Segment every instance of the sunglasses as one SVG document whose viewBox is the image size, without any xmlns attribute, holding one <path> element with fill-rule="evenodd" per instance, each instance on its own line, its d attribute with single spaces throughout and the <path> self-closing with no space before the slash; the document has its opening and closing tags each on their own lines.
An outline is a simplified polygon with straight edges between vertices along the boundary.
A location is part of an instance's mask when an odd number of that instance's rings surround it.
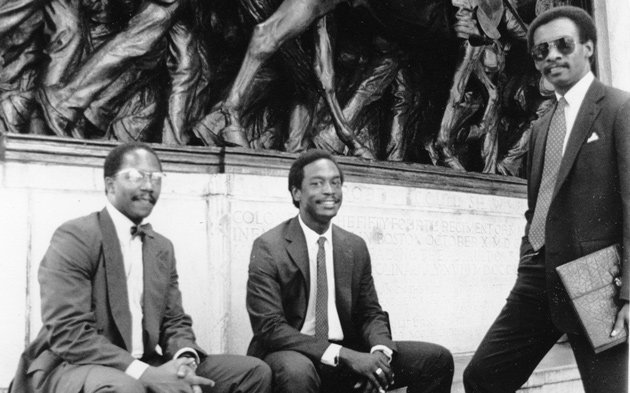
<svg viewBox="0 0 630 393">
<path fill-rule="evenodd" d="M 159 185 L 162 181 L 166 174 L 162 172 L 149 172 L 143 171 L 133 168 L 128 168 L 118 171 L 115 176 L 123 176 L 127 180 L 136 185 L 142 184 L 148 180 L 154 185 Z"/>
<path fill-rule="evenodd" d="M 532 48 L 530 53 L 534 60 L 538 61 L 542 61 L 548 56 L 550 51 L 553 46 L 563 55 L 567 55 L 571 54 L 575 50 L 576 44 L 574 39 L 569 36 L 565 36 L 548 42 L 544 42 L 536 45 Z"/>
</svg>

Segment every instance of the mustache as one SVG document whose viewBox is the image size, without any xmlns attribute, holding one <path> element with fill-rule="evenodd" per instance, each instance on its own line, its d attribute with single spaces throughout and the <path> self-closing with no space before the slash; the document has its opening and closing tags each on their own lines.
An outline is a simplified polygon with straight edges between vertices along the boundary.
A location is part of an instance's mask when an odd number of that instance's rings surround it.
<svg viewBox="0 0 630 393">
<path fill-rule="evenodd" d="M 145 194 L 135 195 L 131 198 L 135 201 L 144 199 L 148 199 L 151 204 L 155 205 L 157 201 L 157 198 L 151 193 L 143 193 Z"/>
<path fill-rule="evenodd" d="M 548 73 L 550 72 L 552 68 L 560 67 L 567 68 L 567 65 L 564 63 L 563 63 L 556 62 L 552 63 L 545 65 L 543 69 L 544 73 Z"/>
</svg>

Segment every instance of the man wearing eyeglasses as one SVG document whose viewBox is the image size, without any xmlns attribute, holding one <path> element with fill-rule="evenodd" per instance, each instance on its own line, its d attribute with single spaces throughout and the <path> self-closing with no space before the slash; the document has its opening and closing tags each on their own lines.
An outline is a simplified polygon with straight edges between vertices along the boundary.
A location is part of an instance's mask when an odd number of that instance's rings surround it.
<svg viewBox="0 0 630 393">
<path fill-rule="evenodd" d="M 528 182 L 528 209 L 525 215 L 527 223 L 521 246 L 518 277 L 504 307 L 484 338 L 464 373 L 465 392 L 514 392 L 526 381 L 540 361 L 561 336 L 566 333 L 572 347 L 586 392 L 628 392 L 628 347 L 625 343 L 595 354 L 583 332 L 556 271 L 556 267 L 616 243 L 621 244 L 623 277 L 618 300 L 619 307 L 615 322 L 610 327 L 610 335 L 615 336 L 628 326 L 628 264 L 630 260 L 630 94 L 604 85 L 593 77 L 590 66 L 596 43 L 596 30 L 592 19 L 584 10 L 574 7 L 557 7 L 539 15 L 532 23 L 528 35 L 528 45 L 537 69 L 555 87 L 557 106 L 534 125 L 530 144 L 527 168 Z"/>
<path fill-rule="evenodd" d="M 173 246 L 169 240 L 156 232 L 145 222 L 159 198 L 163 175 L 161 164 L 155 152 L 147 145 L 135 143 L 120 145 L 112 150 L 105 160 L 104 171 L 106 207 L 99 212 L 67 222 L 57 229 L 40 266 L 39 275 L 43 329 L 22 355 L 10 392 L 57 393 L 145 393 L 208 392 L 238 392 L 269 393 L 271 374 L 269 367 L 260 360 L 250 357 L 230 355 L 208 355 L 196 344 L 190 317 L 184 313 L 175 262 Z"/>
</svg>

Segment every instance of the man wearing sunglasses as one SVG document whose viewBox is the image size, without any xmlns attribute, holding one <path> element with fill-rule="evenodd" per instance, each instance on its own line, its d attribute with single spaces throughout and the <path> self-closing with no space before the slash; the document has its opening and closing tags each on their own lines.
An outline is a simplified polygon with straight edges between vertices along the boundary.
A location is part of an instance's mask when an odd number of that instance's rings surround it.
<svg viewBox="0 0 630 393">
<path fill-rule="evenodd" d="M 583 10 L 575 7 L 557 7 L 539 15 L 531 24 L 528 34 L 528 45 L 536 67 L 554 88 L 557 101 L 556 107 L 534 124 L 527 163 L 528 197 L 527 224 L 521 246 L 517 280 L 499 316 L 486 334 L 464 374 L 464 384 L 467 393 L 492 392 L 503 393 L 514 392 L 525 383 L 539 362 L 565 332 L 572 347 L 586 392 L 628 392 L 628 342 L 595 354 L 583 332 L 556 271 L 556 267 L 616 243 L 622 246 L 622 281 L 618 301 L 619 307 L 614 324 L 610 326 L 610 335 L 615 336 L 628 327 L 628 264 L 630 260 L 630 94 L 604 85 L 595 78 L 591 71 L 591 59 L 595 51 L 596 31 L 592 18 Z"/>
<path fill-rule="evenodd" d="M 176 393 L 208 391 L 266 393 L 270 391 L 271 371 L 267 365 L 255 358 L 235 355 L 208 355 L 196 344 L 190 317 L 183 310 L 172 243 L 145 223 L 160 195 L 163 174 L 161 164 L 155 152 L 147 145 L 135 143 L 120 145 L 112 150 L 105 160 L 104 172 L 106 207 L 101 211 L 67 222 L 57 229 L 41 263 L 38 276 L 41 290 L 42 330 L 22 356 L 10 392 L 47 393 Z"/>
</svg>

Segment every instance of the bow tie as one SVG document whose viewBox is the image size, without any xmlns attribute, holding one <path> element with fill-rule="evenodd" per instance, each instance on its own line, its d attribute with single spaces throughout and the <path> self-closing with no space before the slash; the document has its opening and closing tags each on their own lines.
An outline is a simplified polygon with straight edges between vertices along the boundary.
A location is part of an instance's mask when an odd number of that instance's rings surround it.
<svg viewBox="0 0 630 393">
<path fill-rule="evenodd" d="M 147 232 L 147 230 L 151 229 L 150 223 L 137 226 L 135 225 L 130 228 L 130 232 L 133 240 L 135 237 L 139 237 L 143 241 Z"/>
</svg>

